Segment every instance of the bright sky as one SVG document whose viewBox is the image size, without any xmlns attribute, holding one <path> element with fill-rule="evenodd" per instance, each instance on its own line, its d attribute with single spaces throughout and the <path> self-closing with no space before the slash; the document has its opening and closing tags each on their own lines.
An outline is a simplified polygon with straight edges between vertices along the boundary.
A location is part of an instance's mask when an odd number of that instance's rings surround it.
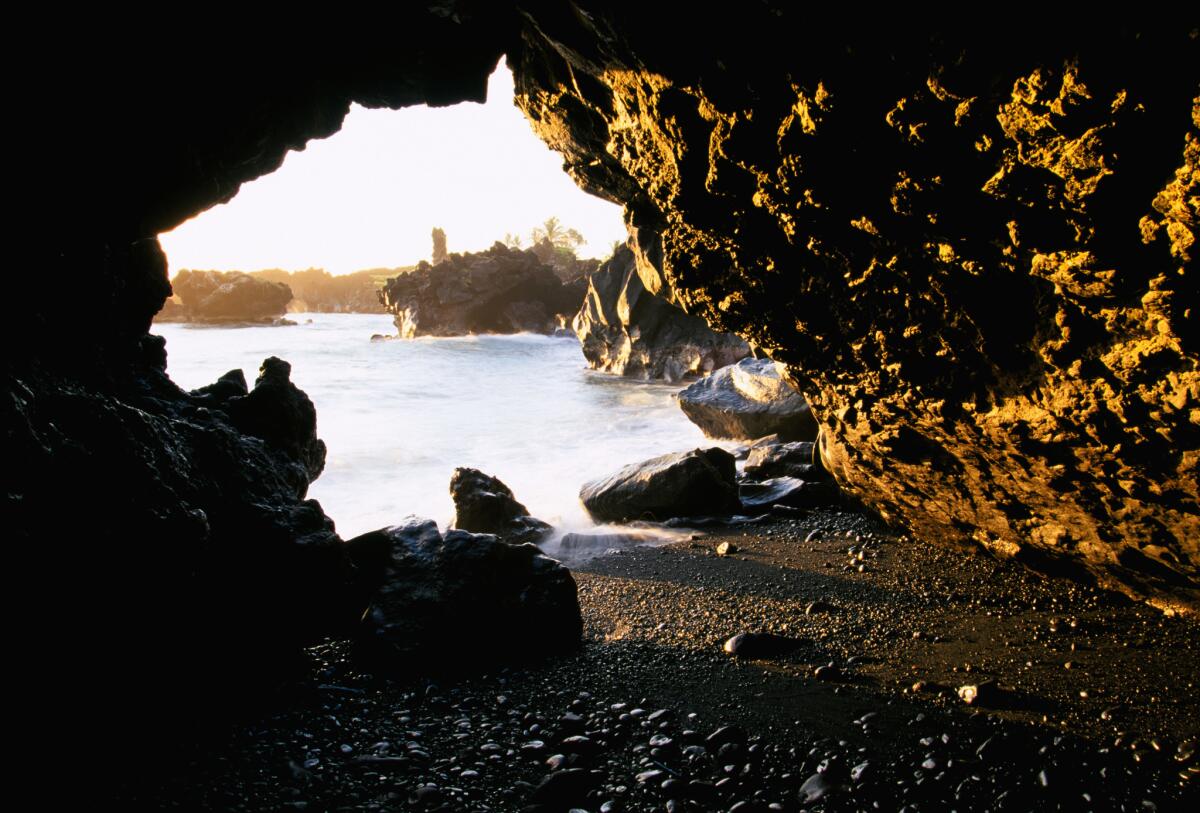
<svg viewBox="0 0 1200 813">
<path fill-rule="evenodd" d="M 465 103 L 446 108 L 411 107 L 395 111 L 352 107 L 340 131 L 328 139 L 311 141 L 303 151 L 289 153 L 279 171 L 242 186 L 234 200 L 210 209 L 158 238 L 169 259 L 171 275 L 182 268 L 250 271 L 265 268 L 303 269 L 320 266 L 336 275 L 366 268 L 410 265 L 431 255 L 431 228 L 444 228 L 450 252 L 482 250 L 509 233 L 519 234 L 527 246 L 531 229 L 553 215 L 587 239 L 579 255 L 606 257 L 614 241 L 626 239 L 619 207 L 582 192 L 563 171 L 561 157 L 542 144 L 513 103 L 513 75 L 502 62 L 490 79 L 487 105 Z"/>
</svg>

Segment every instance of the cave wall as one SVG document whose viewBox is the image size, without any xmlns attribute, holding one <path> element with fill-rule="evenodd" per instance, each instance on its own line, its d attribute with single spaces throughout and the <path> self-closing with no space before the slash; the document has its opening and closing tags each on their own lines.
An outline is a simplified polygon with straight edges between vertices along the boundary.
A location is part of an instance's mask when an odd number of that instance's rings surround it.
<svg viewBox="0 0 1200 813">
<path fill-rule="evenodd" d="M 126 679 L 151 663 L 164 692 L 201 662 L 210 678 L 230 653 L 246 658 L 322 635 L 349 582 L 332 522 L 304 495 L 316 434 L 299 425 L 299 445 L 169 382 L 163 345 L 146 331 L 170 290 L 156 234 L 233 195 L 241 183 L 277 168 L 288 151 L 337 131 L 352 100 L 374 107 L 481 100 L 494 62 L 506 53 L 516 73 L 519 106 L 583 188 L 624 204 L 640 273 L 647 286 L 784 363 L 824 424 L 823 456 L 841 483 L 934 543 L 975 543 L 1046 569 L 1092 578 L 1172 606 L 1197 606 L 1197 395 L 1194 254 L 1197 117 L 1196 35 L 1187 30 L 990 27 L 987 31 L 820 23 L 769 1 L 705 19 L 681 4 L 440 2 L 406 7 L 383 26 L 360 20 L 357 39 L 320 49 L 267 39 L 247 48 L 212 39 L 201 52 L 170 42 L 93 37 L 56 50 L 56 71 L 29 83 L 25 161 L 35 172 L 23 194 L 35 224 L 19 239 L 33 265 L 18 280 L 4 329 L 5 529 L 52 601 L 49 623 L 75 637 L 48 662 L 103 660 L 117 629 L 121 663 L 83 696 L 140 697 L 145 687 Z M 302 413 L 305 399 L 268 381 L 268 390 Z M 160 644 L 186 633 L 203 639 L 172 646 L 164 660 Z"/>
<path fill-rule="evenodd" d="M 433 3 L 393 12 L 387 24 L 357 33 L 343 48 L 306 46 L 274 37 L 238 39 L 220 18 L 180 27 L 170 39 L 146 34 L 146 24 L 38 28 L 10 105 L 21 112 L 16 154 L 22 222 L 11 243 L 20 259 L 6 277 L 0 404 L 4 454 L 0 455 L 0 523 L 25 594 L 14 617 L 14 646 L 38 721 L 31 744 L 75 730 L 103 743 L 80 770 L 106 783 L 128 779 L 128 753 L 137 753 L 142 772 L 199 726 L 263 699 L 259 693 L 293 663 L 301 646 L 352 632 L 366 606 L 360 581 L 332 521 L 306 491 L 325 463 L 313 404 L 289 381 L 289 366 L 269 359 L 249 389 L 239 371 L 202 390 L 184 393 L 166 374 L 170 348 L 148 330 L 171 289 L 157 234 L 234 195 L 240 184 L 278 168 L 288 151 L 337 132 L 352 100 L 372 107 L 480 101 L 512 28 L 511 15 Z"/>
<path fill-rule="evenodd" d="M 1200 375 L 1197 371 L 1197 285 L 1194 268 L 1200 114 L 1200 51 L 1195 27 L 1130 28 L 999 20 L 983 29 L 909 21 L 874 28 L 826 23 L 784 3 L 749 4 L 734 15 L 695 16 L 659 7 L 631 19 L 607 4 L 578 2 L 574 13 L 527 13 L 516 67 L 518 103 L 582 186 L 623 201 L 646 285 L 788 365 L 792 379 L 823 419 L 822 457 L 841 483 L 869 504 L 933 542 L 972 542 L 1044 570 L 1102 582 L 1171 606 L 1196 606 L 1200 549 L 1197 474 L 1200 440 Z"/>
</svg>

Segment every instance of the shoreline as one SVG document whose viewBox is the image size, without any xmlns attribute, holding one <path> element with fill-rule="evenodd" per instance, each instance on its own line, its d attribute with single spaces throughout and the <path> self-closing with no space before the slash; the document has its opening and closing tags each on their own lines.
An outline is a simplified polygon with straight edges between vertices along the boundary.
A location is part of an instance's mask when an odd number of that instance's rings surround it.
<svg viewBox="0 0 1200 813">
<path fill-rule="evenodd" d="M 342 644 L 313 647 L 311 669 L 266 716 L 236 723 L 176 762 L 187 769 L 133 799 L 195 808 L 259 810 L 394 807 L 433 810 L 663 810 L 770 810 L 900 809 L 975 809 L 1108 808 L 1175 809 L 1200 780 L 1195 750 L 1200 710 L 1192 700 L 1200 654 L 1196 623 L 1092 588 L 1040 577 L 1018 565 L 897 537 L 860 512 L 813 511 L 807 517 L 696 533 L 680 542 L 600 557 L 574 569 L 586 628 L 579 652 L 535 664 L 456 679 L 389 679 L 363 672 Z M 738 632 L 773 632 L 803 639 L 792 652 L 765 660 L 733 659 L 721 651 L 722 641 Z M 953 690 L 992 679 L 1001 690 L 983 706 L 966 706 Z M 813 668 L 833 661 L 840 674 L 834 681 L 814 678 Z M 576 782 L 579 799 L 546 804 L 547 793 L 570 792 Z M 739 550 L 724 558 L 713 551 L 724 540 Z M 709 735 L 730 724 L 737 728 L 712 740 Z"/>
</svg>

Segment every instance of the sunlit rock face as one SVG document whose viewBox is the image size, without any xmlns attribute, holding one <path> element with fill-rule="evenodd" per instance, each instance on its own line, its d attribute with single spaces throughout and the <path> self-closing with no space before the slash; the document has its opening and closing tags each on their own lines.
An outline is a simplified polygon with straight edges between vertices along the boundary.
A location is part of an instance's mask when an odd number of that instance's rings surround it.
<svg viewBox="0 0 1200 813">
<path fill-rule="evenodd" d="M 1200 375 L 1197 371 L 1196 197 L 1199 113 L 1196 31 L 1020 27 L 1004 22 L 971 31 L 938 31 L 911 23 L 874 34 L 856 24 L 822 25 L 789 3 L 761 3 L 701 19 L 656 6 L 625 15 L 600 2 L 577 2 L 572 13 L 531 12 L 514 56 L 518 100 L 541 137 L 564 155 L 568 171 L 586 188 L 624 204 L 645 285 L 721 329 L 736 331 L 772 358 L 783 363 L 822 423 L 822 457 L 841 483 L 881 512 L 935 541 L 970 541 L 1053 572 L 1070 572 L 1170 604 L 1196 606 L 1200 540 L 1196 466 L 1200 451 Z"/>
<path fill-rule="evenodd" d="M 44 625 L 68 634 L 42 639 L 34 656 L 62 697 L 121 718 L 160 699 L 193 708 L 259 673 L 245 660 L 319 638 L 339 615 L 347 562 L 330 521 L 302 492 L 316 459 L 315 435 L 275 449 L 246 422 L 166 381 L 163 347 L 147 333 L 170 290 L 156 235 L 235 194 L 240 184 L 278 168 L 288 151 L 337 132 L 352 100 L 373 107 L 481 100 L 497 58 L 510 54 L 522 108 L 582 186 L 625 205 L 642 283 L 785 364 L 824 427 L 823 457 L 846 487 L 935 542 L 969 540 L 1044 567 L 1062 564 L 1166 603 L 1198 604 L 1196 292 L 1193 274 L 1197 158 L 1197 41 L 1186 32 L 1024 28 L 1000 22 L 967 34 L 892 25 L 876 36 L 856 21 L 824 25 L 770 1 L 699 15 L 692 4 L 408 3 L 388 25 L 364 24 L 345 48 L 297 49 L 280 38 L 201 60 L 168 39 L 97 37 L 59 47 L 52 65 L 63 81 L 17 88 L 29 134 L 20 156 L 37 175 L 18 197 L 35 222 L 19 243 L 34 256 L 5 317 L 3 420 L 11 448 L 3 463 L 5 534 L 31 562 Z M 80 687 L 78 664 L 106 664 L 103 674 Z"/>
</svg>

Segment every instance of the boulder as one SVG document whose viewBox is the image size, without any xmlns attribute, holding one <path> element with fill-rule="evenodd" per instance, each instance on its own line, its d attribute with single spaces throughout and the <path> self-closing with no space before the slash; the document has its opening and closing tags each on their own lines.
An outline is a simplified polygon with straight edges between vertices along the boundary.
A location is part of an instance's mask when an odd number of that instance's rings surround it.
<svg viewBox="0 0 1200 813">
<path fill-rule="evenodd" d="M 583 303 L 571 324 L 591 368 L 626 376 L 673 381 L 689 376 L 703 375 L 750 355 L 749 346 L 733 334 L 715 333 L 706 323 L 647 291 L 636 269 L 633 252 L 623 245 L 589 278 Z"/>
<path fill-rule="evenodd" d="M 272 323 L 283 318 L 293 294 L 287 285 L 257 278 L 241 272 L 197 271 L 182 270 L 178 273 L 172 282 L 172 288 L 179 305 L 164 306 L 159 316 L 160 321 L 179 321 L 209 323 Z"/>
<path fill-rule="evenodd" d="M 536 254 L 497 243 L 483 252 L 450 255 L 448 259 L 435 266 L 423 261 L 413 270 L 389 279 L 380 292 L 381 301 L 392 315 L 400 337 L 435 336 L 457 336 L 477 334 L 530 332 L 550 334 L 558 327 L 560 316 L 572 313 L 579 308 L 579 287 L 566 286 L 552 268 L 539 260 Z"/>
<path fill-rule="evenodd" d="M 360 575 L 360 588 L 370 601 L 359 635 L 365 652 L 415 670 L 436 671 L 566 651 L 578 646 L 583 631 L 576 586 L 570 571 L 532 545 L 510 545 L 491 535 L 449 530 L 443 535 L 433 521 L 411 518 L 403 524 L 374 531 L 347 541 L 347 550 Z"/>
<path fill-rule="evenodd" d="M 785 443 L 779 440 L 777 436 L 771 436 L 770 440 L 764 439 L 753 445 L 747 454 L 743 468 L 743 474 L 747 479 L 760 480 L 775 477 L 794 477 L 806 480 L 814 480 L 822 478 L 824 474 L 819 465 L 814 442 L 804 441 Z"/>
<path fill-rule="evenodd" d="M 775 506 L 804 509 L 837 503 L 839 498 L 837 489 L 830 482 L 810 482 L 792 477 L 778 477 L 759 482 L 744 482 L 739 487 L 739 495 L 745 510 L 751 513 L 759 512 Z"/>
<path fill-rule="evenodd" d="M 680 517 L 733 513 L 740 509 L 736 481 L 736 466 L 733 456 L 724 450 L 714 447 L 664 455 L 625 467 L 611 475 L 586 483 L 580 491 L 580 497 L 590 515 L 598 521 L 665 520 Z"/>
<path fill-rule="evenodd" d="M 805 399 L 780 375 L 780 365 L 768 359 L 751 359 L 747 358 L 723 368 L 692 384 L 679 394 L 679 403 L 685 414 L 709 436 L 719 438 L 752 439 L 774 434 L 786 441 L 815 441 L 817 434 L 817 424 Z"/>
<path fill-rule="evenodd" d="M 498 479 L 471 468 L 456 468 L 450 482 L 450 492 L 457 511 L 451 528 L 477 533 L 493 534 L 510 543 L 540 543 L 552 529 L 550 525 L 529 515 L 528 509 L 516 500 L 509 488 Z"/>
</svg>

